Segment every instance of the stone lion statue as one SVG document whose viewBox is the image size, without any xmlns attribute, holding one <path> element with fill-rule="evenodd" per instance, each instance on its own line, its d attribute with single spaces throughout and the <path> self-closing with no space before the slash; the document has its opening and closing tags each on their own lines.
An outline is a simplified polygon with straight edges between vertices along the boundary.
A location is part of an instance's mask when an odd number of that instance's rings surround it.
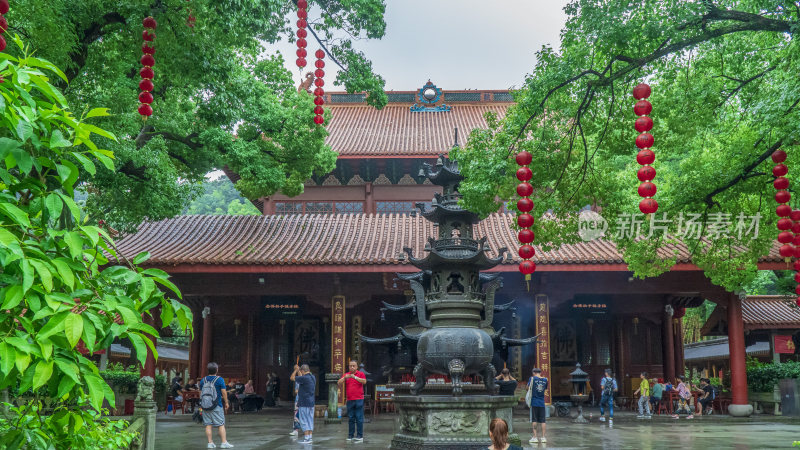
<svg viewBox="0 0 800 450">
<path fill-rule="evenodd" d="M 138 381 L 137 386 L 137 392 L 135 400 L 138 401 L 152 401 L 154 397 L 154 379 L 149 376 L 144 376 Z"/>
</svg>

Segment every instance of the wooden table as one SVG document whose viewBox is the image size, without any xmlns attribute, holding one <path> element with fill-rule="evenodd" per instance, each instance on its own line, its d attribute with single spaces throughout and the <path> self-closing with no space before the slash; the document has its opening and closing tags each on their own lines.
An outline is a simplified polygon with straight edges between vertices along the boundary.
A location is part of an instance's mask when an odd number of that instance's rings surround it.
<svg viewBox="0 0 800 450">
<path fill-rule="evenodd" d="M 199 403 L 200 395 L 200 391 L 196 390 L 189 391 L 185 391 L 183 395 L 183 399 L 184 407 L 188 404 L 191 408 L 191 412 L 194 412 L 195 406 Z"/>
</svg>

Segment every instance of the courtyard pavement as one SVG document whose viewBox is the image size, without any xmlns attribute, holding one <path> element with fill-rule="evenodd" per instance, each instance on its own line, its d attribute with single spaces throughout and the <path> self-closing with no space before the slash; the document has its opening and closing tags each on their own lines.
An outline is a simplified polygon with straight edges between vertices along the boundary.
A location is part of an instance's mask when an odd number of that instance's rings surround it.
<svg viewBox="0 0 800 450">
<path fill-rule="evenodd" d="M 638 420 L 632 412 L 616 412 L 613 427 L 598 421 L 598 410 L 586 409 L 586 415 L 593 414 L 591 424 L 573 424 L 569 418 L 549 418 L 547 426 L 547 444 L 532 445 L 527 442 L 531 435 L 526 410 L 517 408 L 514 417 L 514 429 L 521 436 L 525 448 L 556 449 L 737 449 L 792 448 L 792 441 L 800 441 L 800 418 L 777 418 L 770 416 L 756 416 L 745 420 L 724 416 L 709 416 L 675 420 L 667 416 L 656 416 L 649 420 Z M 226 416 L 229 441 L 238 449 L 264 449 L 275 450 L 308 448 L 323 449 L 387 449 L 397 426 L 396 414 L 380 414 L 369 423 L 364 424 L 365 442 L 356 444 L 346 442 L 347 432 L 346 417 L 341 425 L 325 425 L 323 419 L 316 419 L 313 446 L 300 444 L 296 438 L 290 436 L 292 411 L 287 408 L 270 408 L 257 413 L 231 414 Z M 165 415 L 162 411 L 157 417 L 156 448 L 167 450 L 190 450 L 207 448 L 203 426 L 193 423 L 190 414 Z M 219 448 L 219 438 L 215 432 L 214 438 Z"/>
</svg>

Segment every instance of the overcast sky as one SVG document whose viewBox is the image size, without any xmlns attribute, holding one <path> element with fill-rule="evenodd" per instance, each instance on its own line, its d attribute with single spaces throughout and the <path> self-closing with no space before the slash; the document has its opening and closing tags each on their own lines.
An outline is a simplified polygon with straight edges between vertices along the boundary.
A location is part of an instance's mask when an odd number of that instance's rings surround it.
<svg viewBox="0 0 800 450">
<path fill-rule="evenodd" d="M 567 0 L 387 0 L 386 19 L 387 29 L 382 40 L 359 40 L 354 44 L 370 58 L 375 69 L 386 81 L 386 90 L 414 90 L 420 87 L 429 79 L 439 87 L 446 90 L 465 89 L 505 89 L 521 85 L 525 74 L 530 72 L 535 63 L 535 52 L 546 43 L 558 47 L 560 31 L 566 19 L 563 8 Z M 285 44 L 278 46 L 287 60 L 287 67 L 300 79 L 295 63 L 294 44 Z M 304 73 L 313 65 L 313 53 L 319 46 L 309 39 L 309 63 Z M 326 90 L 342 90 L 327 83 Z M 329 72 L 332 64 L 326 65 L 326 77 Z M 313 7 L 309 12 L 313 19 Z"/>
</svg>

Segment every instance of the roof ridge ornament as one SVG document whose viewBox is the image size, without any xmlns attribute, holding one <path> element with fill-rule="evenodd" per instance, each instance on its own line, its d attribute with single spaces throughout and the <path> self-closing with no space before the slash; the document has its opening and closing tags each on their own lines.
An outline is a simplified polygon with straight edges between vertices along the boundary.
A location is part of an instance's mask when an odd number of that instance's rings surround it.
<svg viewBox="0 0 800 450">
<path fill-rule="evenodd" d="M 419 104 L 416 103 L 410 107 L 410 112 L 444 112 L 451 111 L 451 107 L 443 103 L 437 106 L 437 102 L 443 97 L 442 90 L 439 88 L 428 79 L 428 82 L 419 89 L 417 93 Z"/>
</svg>

